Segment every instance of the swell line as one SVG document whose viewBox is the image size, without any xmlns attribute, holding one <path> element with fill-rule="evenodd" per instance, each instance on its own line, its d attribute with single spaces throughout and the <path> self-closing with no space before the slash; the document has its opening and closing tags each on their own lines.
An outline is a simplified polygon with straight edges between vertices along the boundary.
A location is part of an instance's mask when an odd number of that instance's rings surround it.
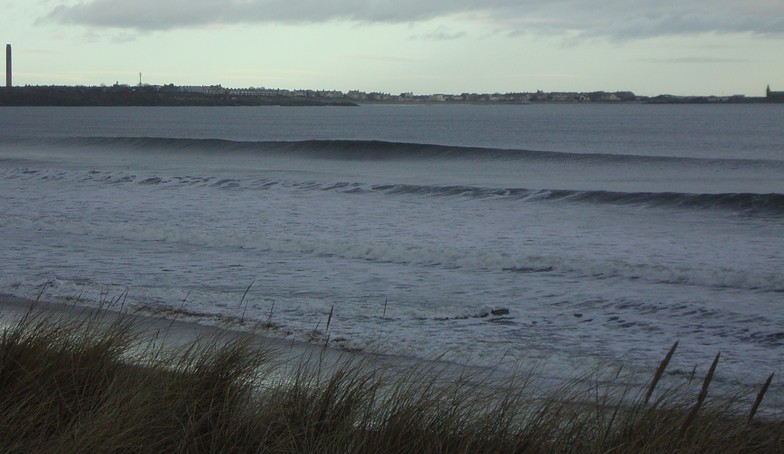
<svg viewBox="0 0 784 454">
<path fill-rule="evenodd" d="M 581 153 L 519 149 L 508 149 L 442 145 L 422 143 L 394 142 L 375 140 L 339 140 L 263 141 L 242 141 L 206 138 L 124 137 L 66 137 L 36 139 L 28 138 L 2 139 L 0 143 L 72 147 L 98 147 L 113 150 L 130 148 L 139 151 L 195 152 L 212 153 L 259 153 L 341 160 L 380 160 L 451 159 L 484 160 L 519 160 L 530 159 L 562 161 L 622 163 L 677 163 L 735 165 L 760 165 L 784 167 L 784 161 L 760 159 L 703 158 L 670 156 L 652 156 L 629 154 L 601 153 Z"/>
<path fill-rule="evenodd" d="M 394 194 L 417 194 L 439 196 L 458 196 L 479 198 L 496 197 L 511 198 L 523 200 L 566 201 L 603 204 L 657 207 L 675 207 L 705 209 L 720 209 L 753 213 L 784 214 L 784 194 L 774 193 L 765 194 L 747 193 L 728 193 L 706 194 L 667 192 L 621 192 L 597 190 L 585 190 L 537 189 L 514 188 L 502 189 L 465 186 L 384 185 L 383 185 L 372 186 L 374 191 L 382 191 Z"/>
</svg>

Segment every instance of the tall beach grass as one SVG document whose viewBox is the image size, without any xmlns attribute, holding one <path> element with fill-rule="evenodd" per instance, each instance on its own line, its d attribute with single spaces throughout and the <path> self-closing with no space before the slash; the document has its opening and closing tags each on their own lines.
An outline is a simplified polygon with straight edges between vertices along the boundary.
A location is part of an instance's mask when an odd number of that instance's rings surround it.
<svg viewBox="0 0 784 454">
<path fill-rule="evenodd" d="M 784 452 L 784 417 L 775 411 L 763 418 L 756 412 L 765 405 L 765 386 L 754 396 L 738 394 L 712 396 L 710 387 L 719 356 L 705 377 L 695 377 L 696 386 L 664 388 L 660 380 L 677 348 L 675 344 L 644 389 L 596 383 L 587 394 L 584 381 L 566 380 L 554 390 L 530 386 L 525 376 L 507 383 L 476 375 L 438 372 L 427 364 L 391 371 L 355 356 L 326 364 L 320 354 L 293 364 L 247 336 L 206 337 L 174 347 L 166 347 L 161 338 L 138 329 L 135 318 L 98 311 L 83 316 L 53 317 L 51 312 L 33 310 L 5 327 L 0 338 L 0 453 L 144 452 L 396 453 L 407 452 L 452 453 L 534 453 L 719 452 L 723 453 Z"/>
</svg>

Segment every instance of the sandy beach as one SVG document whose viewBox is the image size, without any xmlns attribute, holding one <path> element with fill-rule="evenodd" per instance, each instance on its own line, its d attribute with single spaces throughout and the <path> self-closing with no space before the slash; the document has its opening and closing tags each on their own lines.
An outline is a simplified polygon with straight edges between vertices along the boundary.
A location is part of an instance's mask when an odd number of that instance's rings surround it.
<svg viewBox="0 0 784 454">
<path fill-rule="evenodd" d="M 176 348 L 189 345 L 201 339 L 223 338 L 229 341 L 243 336 L 251 339 L 251 346 L 271 351 L 275 358 L 285 363 L 298 364 L 313 358 L 323 358 L 325 364 L 336 364 L 345 360 L 356 360 L 369 355 L 360 355 L 331 348 L 324 348 L 316 345 L 212 326 L 208 326 L 182 320 L 158 318 L 137 314 L 120 313 L 111 309 L 98 309 L 76 305 L 29 300 L 6 294 L 0 294 L 0 325 L 4 328 L 10 326 L 26 314 L 35 313 L 50 318 L 54 321 L 63 320 L 78 320 L 98 317 L 99 322 L 107 326 L 118 317 L 132 317 L 134 330 L 141 340 L 151 340 L 166 348 Z"/>
<path fill-rule="evenodd" d="M 215 340 L 229 342 L 240 339 L 250 342 L 251 348 L 258 348 L 260 352 L 267 352 L 280 371 L 295 371 L 302 366 L 315 367 L 327 377 L 332 370 L 350 364 L 368 370 L 377 370 L 391 380 L 412 374 L 417 375 L 424 372 L 421 378 L 437 377 L 440 382 L 446 383 L 457 379 L 484 383 L 488 380 L 495 380 L 495 371 L 490 368 L 467 366 L 435 358 L 425 360 L 370 352 L 347 351 L 329 346 L 267 336 L 262 333 L 236 330 L 225 327 L 210 326 L 188 321 L 166 318 L 159 318 L 136 313 L 126 313 L 108 308 L 99 309 L 71 304 L 36 301 L 0 293 L 0 329 L 11 327 L 26 314 L 38 314 L 55 322 L 95 319 L 103 326 L 109 327 L 119 317 L 131 317 L 135 334 L 142 344 L 150 342 L 163 349 L 174 350 L 187 347 L 202 340 L 209 343 Z M 504 380 L 498 380 L 498 384 L 503 386 Z"/>
</svg>

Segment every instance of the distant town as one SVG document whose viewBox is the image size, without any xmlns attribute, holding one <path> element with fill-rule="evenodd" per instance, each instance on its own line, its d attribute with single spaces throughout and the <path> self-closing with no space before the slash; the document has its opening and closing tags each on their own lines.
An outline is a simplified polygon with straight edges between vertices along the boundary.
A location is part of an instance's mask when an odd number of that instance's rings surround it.
<svg viewBox="0 0 784 454">
<path fill-rule="evenodd" d="M 744 95 L 720 96 L 675 96 L 671 95 L 639 96 L 630 91 L 551 92 L 470 93 L 450 94 L 440 93 L 423 95 L 406 92 L 398 94 L 354 90 L 346 92 L 334 90 L 294 90 L 250 87 L 246 88 L 226 88 L 220 85 L 199 86 L 157 85 L 144 84 L 140 73 L 138 85 L 119 84 L 95 86 L 13 86 L 12 51 L 10 43 L 6 48 L 6 87 L 0 90 L 0 106 L 256 106 L 267 105 L 290 106 L 351 106 L 374 103 L 383 104 L 445 103 L 490 104 L 577 103 L 753 103 L 784 102 L 784 92 L 771 90 L 768 85 L 765 97 L 748 97 Z"/>
<path fill-rule="evenodd" d="M 378 92 L 323 90 L 299 90 L 260 88 L 225 88 L 220 85 L 202 86 L 151 85 L 135 85 L 114 84 L 110 86 L 9 86 L 0 90 L 0 106 L 259 106 L 266 105 L 289 106 L 351 106 L 364 104 L 516 104 L 561 103 L 757 103 L 784 102 L 784 92 L 767 91 L 764 97 L 750 97 L 743 95 L 721 96 L 684 96 L 662 95 L 652 97 L 635 95 L 632 91 L 606 92 L 543 92 L 432 94 L 421 95 L 410 93 L 393 94 Z"/>
</svg>

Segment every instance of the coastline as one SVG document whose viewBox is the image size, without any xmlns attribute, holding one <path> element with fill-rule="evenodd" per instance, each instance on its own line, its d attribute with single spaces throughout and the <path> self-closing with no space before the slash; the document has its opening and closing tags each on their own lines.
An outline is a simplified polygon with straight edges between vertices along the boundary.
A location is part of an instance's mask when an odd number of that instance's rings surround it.
<svg viewBox="0 0 784 454">
<path fill-rule="evenodd" d="M 6 329 L 27 314 L 41 314 L 45 317 L 51 317 L 52 322 L 85 320 L 99 316 L 102 326 L 107 326 L 121 317 L 131 317 L 133 330 L 142 339 L 160 339 L 161 344 L 167 348 L 178 348 L 190 345 L 202 339 L 213 338 L 224 339 L 230 341 L 242 338 L 250 339 L 253 347 L 268 349 L 283 362 L 295 363 L 318 357 L 325 359 L 327 364 L 336 364 L 347 359 L 358 357 L 357 354 L 327 347 L 327 348 L 294 340 L 287 340 L 261 334 L 228 329 L 224 327 L 209 326 L 183 320 L 160 318 L 142 314 L 118 311 L 108 306 L 100 309 L 70 304 L 30 300 L 7 294 L 0 294 L 0 329 Z"/>
<path fill-rule="evenodd" d="M 202 93 L 187 93 L 160 91 L 147 87 L 13 87 L 9 89 L 0 89 L 0 106 L 11 107 L 45 106 L 60 107 L 136 107 L 140 106 L 155 107 L 208 107 L 271 106 L 329 106 L 352 107 L 358 104 L 347 99 L 333 99 L 321 97 L 289 96 L 241 96 L 217 95 Z"/>
<path fill-rule="evenodd" d="M 27 314 L 40 315 L 51 323 L 66 322 L 96 321 L 101 328 L 109 328 L 115 322 L 124 317 L 130 318 L 133 335 L 140 341 L 152 343 L 168 351 L 187 349 L 204 341 L 209 344 L 217 340 L 221 343 L 244 341 L 253 349 L 262 352 L 268 352 L 276 364 L 293 375 L 301 368 L 316 367 L 327 376 L 344 367 L 358 367 L 369 370 L 374 370 L 391 379 L 404 379 L 414 370 L 424 378 L 430 373 L 437 376 L 440 382 L 461 379 L 472 382 L 496 383 L 503 386 L 510 380 L 514 381 L 519 377 L 500 374 L 491 368 L 460 364 L 438 358 L 412 358 L 391 354 L 350 350 L 292 339 L 280 338 L 260 332 L 237 330 L 230 327 L 201 324 L 193 321 L 170 318 L 157 317 L 139 312 L 127 312 L 108 305 L 99 308 L 46 301 L 37 301 L 0 293 L 0 332 L 14 326 Z M 556 381 L 539 377 L 538 384 L 544 389 L 549 386 L 558 386 Z M 527 381 L 532 378 L 531 372 L 523 371 Z"/>
<path fill-rule="evenodd" d="M 115 85 L 111 86 L 25 86 L 0 88 L 0 106 L 9 107 L 47 106 L 58 107 L 127 107 L 131 106 L 168 107 L 232 107 L 277 106 L 310 107 L 330 106 L 353 107 L 364 105 L 406 105 L 410 104 L 435 105 L 525 105 L 548 104 L 604 104 L 617 105 L 640 104 L 769 104 L 784 103 L 784 96 L 775 95 L 757 96 L 735 95 L 731 96 L 677 95 L 638 96 L 631 92 L 603 92 L 577 93 L 573 92 L 488 94 L 466 93 L 458 95 L 417 95 L 403 94 L 399 96 L 381 93 L 348 92 L 303 90 L 229 89 L 221 87 L 187 87 L 142 85 L 138 86 Z"/>
</svg>

